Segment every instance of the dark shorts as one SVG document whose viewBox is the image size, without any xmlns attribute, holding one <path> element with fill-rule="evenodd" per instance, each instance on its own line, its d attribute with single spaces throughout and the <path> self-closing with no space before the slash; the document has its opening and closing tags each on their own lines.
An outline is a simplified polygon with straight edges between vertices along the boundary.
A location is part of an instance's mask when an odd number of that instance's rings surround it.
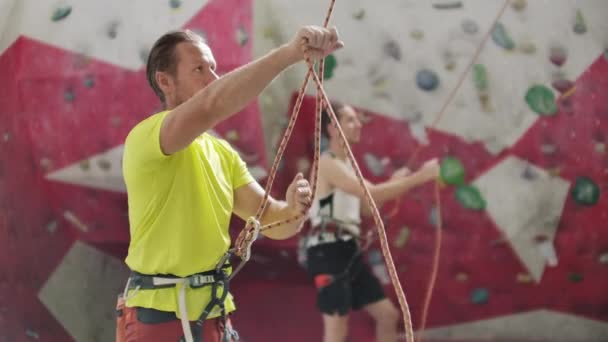
<svg viewBox="0 0 608 342">
<path fill-rule="evenodd" d="M 356 240 L 352 239 L 347 241 L 340 241 L 322 244 L 308 248 L 307 253 L 307 270 L 317 284 L 318 293 L 317 304 L 322 313 L 333 315 L 334 314 L 345 315 L 351 310 L 356 310 L 385 298 L 383 288 L 379 281 L 372 273 L 368 265 L 364 262 Z M 325 284 L 319 285 L 319 280 Z M 323 279 L 329 279 L 325 283 Z"/>
</svg>

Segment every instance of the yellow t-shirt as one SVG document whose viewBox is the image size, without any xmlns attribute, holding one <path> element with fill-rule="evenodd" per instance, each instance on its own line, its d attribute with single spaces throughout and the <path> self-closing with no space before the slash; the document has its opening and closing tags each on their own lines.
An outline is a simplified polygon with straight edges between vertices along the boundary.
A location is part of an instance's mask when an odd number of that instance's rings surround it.
<svg viewBox="0 0 608 342">
<path fill-rule="evenodd" d="M 182 277 L 213 269 L 230 246 L 229 223 L 233 208 L 233 191 L 239 187 L 254 181 L 245 164 L 237 153 L 229 144 L 206 133 L 200 136 L 186 148 L 170 156 L 164 155 L 160 147 L 160 127 L 168 111 L 152 115 L 133 128 L 126 139 L 123 160 L 123 172 L 128 194 L 129 216 L 131 238 L 126 263 L 132 270 L 145 274 L 170 274 Z M 126 302 L 128 307 L 137 306 L 179 313 L 177 298 L 178 287 L 164 289 L 140 290 Z M 211 285 L 196 289 L 187 288 L 187 303 L 189 320 L 196 320 L 211 299 Z M 228 295 L 225 302 L 227 313 L 236 309 L 232 296 Z M 217 317 L 220 313 L 216 306 L 208 318 Z"/>
</svg>

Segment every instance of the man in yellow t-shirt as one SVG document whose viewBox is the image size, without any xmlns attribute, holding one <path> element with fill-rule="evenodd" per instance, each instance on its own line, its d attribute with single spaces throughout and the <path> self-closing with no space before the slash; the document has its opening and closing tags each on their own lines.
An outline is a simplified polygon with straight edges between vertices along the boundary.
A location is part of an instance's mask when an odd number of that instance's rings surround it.
<svg viewBox="0 0 608 342">
<path fill-rule="evenodd" d="M 262 57 L 220 77 L 215 73 L 216 63 L 210 48 L 201 37 L 188 30 L 169 32 L 158 39 L 151 50 L 147 65 L 147 78 L 152 88 L 162 101 L 165 111 L 153 115 L 136 125 L 126 137 L 123 164 L 123 171 L 128 194 L 131 241 L 126 262 L 133 272 L 126 287 L 125 296 L 118 301 L 117 341 L 199 341 L 212 342 L 235 338 L 224 315 L 236 309 L 233 299 L 229 293 L 227 280 L 232 268 L 220 262 L 231 244 L 228 227 L 232 212 L 245 220 L 254 215 L 264 196 L 264 190 L 251 176 L 244 162 L 230 145 L 206 132 L 220 122 L 243 109 L 284 69 L 302 60 L 306 52 L 315 61 L 343 46 L 335 29 L 308 26 L 300 29 L 291 41 Z M 287 189 L 285 202 L 271 198 L 261 224 L 285 220 L 307 211 L 311 201 L 311 188 L 299 173 Z M 272 239 L 287 239 L 298 232 L 302 221 L 298 220 L 264 231 L 264 235 Z"/>
</svg>

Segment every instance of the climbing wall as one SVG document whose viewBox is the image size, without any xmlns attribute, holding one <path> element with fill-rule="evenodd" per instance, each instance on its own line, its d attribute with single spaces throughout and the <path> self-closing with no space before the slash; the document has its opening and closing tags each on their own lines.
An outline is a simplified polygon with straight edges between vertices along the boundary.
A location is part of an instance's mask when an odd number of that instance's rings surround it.
<svg viewBox="0 0 608 342">
<path fill-rule="evenodd" d="M 127 133 L 139 121 L 160 109 L 160 103 L 146 83 L 144 68 L 147 53 L 156 38 L 169 29 L 189 28 L 205 36 L 214 51 L 220 74 L 229 71 L 251 59 L 252 6 L 250 1 L 107 1 L 4 1 L 0 2 L 0 133 L 0 305 L 0 341 L 112 341 L 114 334 L 114 308 L 117 293 L 123 288 L 127 273 L 124 262 L 129 236 L 128 231 L 126 195 L 121 173 L 122 145 Z M 241 113 L 216 128 L 214 133 L 228 140 L 241 154 L 257 178 L 265 178 L 266 163 L 258 109 L 254 102 Z"/>
<path fill-rule="evenodd" d="M 325 88 L 330 97 L 353 105 L 360 111 L 363 124 L 362 142 L 352 147 L 365 176 L 376 182 L 388 178 L 393 170 L 406 164 L 413 169 L 429 158 L 439 157 L 442 167 L 441 213 L 430 185 L 412 191 L 400 201 L 386 204 L 382 211 L 395 263 L 410 305 L 415 327 L 419 328 L 424 295 L 429 283 L 437 220 L 441 214 L 443 237 L 438 275 L 427 322 L 428 338 L 571 341 L 578 340 L 608 341 L 608 297 L 603 290 L 608 282 L 608 235 L 604 228 L 608 213 L 607 190 L 608 80 L 608 4 L 603 1 L 443 1 L 337 1 L 332 23 L 337 26 L 347 46 L 326 59 Z M 322 23 L 329 1 L 268 1 L 256 3 L 255 42 L 258 54 L 284 41 L 300 24 Z M 287 309 L 296 321 L 314 312 L 314 296 L 289 279 L 306 276 L 287 267 L 279 268 L 285 259 L 296 259 L 297 239 L 284 244 L 280 257 L 259 259 L 258 275 L 265 274 L 266 279 L 284 279 L 290 290 L 276 289 L 287 300 L 272 305 L 274 292 L 244 305 L 242 311 L 271 304 L 280 317 Z M 305 72 L 304 66 L 293 69 L 261 97 L 268 139 L 273 147 L 284 130 Z M 282 170 L 285 184 L 298 171 L 310 171 L 313 145 L 314 87 L 309 87 Z M 353 341 L 371 341 L 374 333 L 371 321 L 358 313 L 351 322 Z M 391 298 L 395 299 L 376 243 L 366 256 Z M 313 329 L 301 341 L 320 340 L 320 332 Z M 276 120 L 277 113 L 286 113 L 282 120 Z M 313 323 L 321 328 L 320 316 Z"/>
<path fill-rule="evenodd" d="M 503 0 L 387 0 L 383 1 L 337 0 L 333 23 L 338 26 L 347 46 L 327 59 L 326 90 L 332 97 L 352 104 L 362 112 L 365 139 L 353 149 L 366 178 L 378 182 L 416 155 L 409 166 L 415 168 L 428 158 L 441 157 L 443 182 L 440 213 L 429 186 L 415 190 L 398 203 L 388 203 L 382 211 L 399 275 L 410 303 L 415 327 L 419 329 L 423 294 L 427 288 L 438 216 L 442 218 L 443 240 L 439 271 L 428 320 L 428 336 L 440 339 L 565 340 L 605 340 L 608 335 L 608 236 L 605 230 L 608 115 L 608 30 L 605 19 L 608 7 L 604 0 L 513 0 L 502 12 Z M 222 74 L 289 40 L 298 25 L 322 22 L 329 1 L 258 0 L 66 1 L 0 0 L 0 291 L 0 341 L 113 341 L 114 301 L 128 274 L 123 262 L 128 241 L 127 209 L 120 164 L 125 135 L 139 121 L 159 109 L 159 103 L 146 83 L 142 65 L 154 39 L 167 30 L 184 26 L 205 35 L 213 50 Z M 315 306 L 315 292 L 298 259 L 297 238 L 284 241 L 258 240 L 252 259 L 233 286 L 239 309 L 234 318 L 244 341 L 319 341 L 323 327 Z M 286 123 L 305 70 L 298 65 L 276 80 L 257 102 L 212 132 L 226 139 L 240 152 L 256 178 L 263 182 L 278 139 Z M 295 171 L 309 171 L 312 152 L 314 90 L 311 86 L 273 193 L 280 198 Z M 351 341 L 373 341 L 373 326 L 368 317 L 356 312 L 351 319 Z M 365 257 L 394 300 L 376 243 Z M 235 220 L 234 233 L 243 223 Z"/>
</svg>

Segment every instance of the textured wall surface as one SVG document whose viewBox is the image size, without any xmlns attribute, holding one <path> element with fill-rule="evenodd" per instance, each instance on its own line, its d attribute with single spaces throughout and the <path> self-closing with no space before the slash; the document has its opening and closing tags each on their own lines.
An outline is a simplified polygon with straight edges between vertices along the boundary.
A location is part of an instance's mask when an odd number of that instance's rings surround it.
<svg viewBox="0 0 608 342">
<path fill-rule="evenodd" d="M 432 157 L 440 157 L 446 185 L 440 190 L 443 239 L 438 277 L 429 313 L 427 337 L 452 340 L 497 339 L 507 340 L 608 341 L 608 240 L 607 223 L 608 145 L 608 4 L 603 0 L 512 0 L 502 13 L 503 0 L 387 0 L 383 1 L 337 0 L 332 24 L 338 26 L 347 46 L 326 59 L 325 88 L 331 97 L 351 104 L 361 111 L 364 124 L 363 141 L 352 148 L 365 176 L 374 181 L 385 179 L 416 152 L 411 168 Z M 328 0 L 91 1 L 1 0 L 0 5 L 0 243 L 0 341 L 113 341 L 114 304 L 128 271 L 123 262 L 128 242 L 127 206 L 120 166 L 124 138 L 134 124 L 160 108 L 145 80 L 144 61 L 153 40 L 168 29 L 191 28 L 207 37 L 223 74 L 287 41 L 300 24 L 322 23 Z M 297 238 L 284 241 L 258 240 L 251 262 L 232 284 L 239 308 L 234 318 L 244 341 L 320 341 L 321 319 L 315 308 L 315 290 L 297 260 Z M 418 327 L 435 245 L 436 201 L 427 185 L 382 208 L 393 256 L 412 311 L 414 325 Z M 300 64 L 278 77 L 257 102 L 213 130 L 237 148 L 257 179 L 264 181 L 278 141 L 288 119 L 305 70 Z M 312 154 L 314 89 L 310 87 L 273 191 L 281 198 L 288 180 L 298 171 L 308 172 Z M 351 319 L 351 341 L 373 341 L 373 324 L 367 316 L 357 312 Z M 366 256 L 379 278 L 386 275 L 375 243 Z M 243 224 L 235 220 L 234 233 Z M 389 283 L 385 291 L 394 299 Z"/>
</svg>

